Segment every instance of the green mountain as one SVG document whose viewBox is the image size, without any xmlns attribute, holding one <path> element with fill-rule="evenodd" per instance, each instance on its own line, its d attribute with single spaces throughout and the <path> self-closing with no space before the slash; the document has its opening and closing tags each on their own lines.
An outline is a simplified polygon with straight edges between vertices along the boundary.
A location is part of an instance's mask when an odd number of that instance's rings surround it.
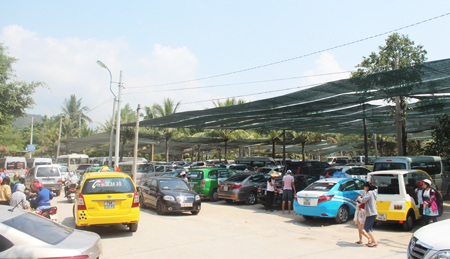
<svg viewBox="0 0 450 259">
<path fill-rule="evenodd" d="M 18 118 L 12 122 L 13 127 L 17 128 L 20 130 L 31 125 L 31 119 L 33 116 L 34 120 L 34 123 L 42 122 L 43 120 L 43 116 L 39 115 L 35 115 L 29 114 L 28 115 L 24 117 Z"/>
</svg>

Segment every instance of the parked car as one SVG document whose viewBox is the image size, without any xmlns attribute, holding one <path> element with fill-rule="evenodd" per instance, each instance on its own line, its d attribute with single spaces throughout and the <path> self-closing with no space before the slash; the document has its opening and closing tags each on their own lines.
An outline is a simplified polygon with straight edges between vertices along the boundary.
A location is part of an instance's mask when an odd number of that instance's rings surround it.
<svg viewBox="0 0 450 259">
<path fill-rule="evenodd" d="M 42 183 L 45 188 L 53 192 L 58 196 L 60 195 L 62 187 L 62 179 L 60 171 L 59 166 L 51 165 L 40 165 L 29 169 L 29 171 L 25 179 L 25 186 L 31 190 L 34 190 L 35 183 Z"/>
<path fill-rule="evenodd" d="M 155 166 L 153 163 L 143 162 L 142 161 L 136 163 L 136 183 L 135 181 L 136 186 L 140 186 L 142 180 L 143 183 L 144 182 L 150 178 L 156 176 L 157 174 Z M 132 161 L 128 161 L 126 162 L 120 162 L 118 166 L 121 172 L 122 172 L 132 177 L 132 170 L 134 162 Z M 159 166 L 157 171 L 162 171 L 157 173 L 159 174 L 166 171 L 164 170 L 166 166 Z"/>
<path fill-rule="evenodd" d="M 213 201 L 218 201 L 218 186 L 220 182 L 227 179 L 236 173 L 233 169 L 217 168 L 204 168 L 202 169 L 196 169 L 190 170 L 187 174 L 188 179 L 190 188 L 199 194 L 201 198 L 209 198 Z"/>
<path fill-rule="evenodd" d="M 149 206 L 155 208 L 158 214 L 161 215 L 170 212 L 190 212 L 196 216 L 201 210 L 201 198 L 196 192 L 192 191 L 186 183 L 182 179 L 171 177 L 152 177 L 140 186 L 139 190 L 140 200 L 140 206 L 145 207 Z"/>
<path fill-rule="evenodd" d="M 100 166 L 97 164 L 98 165 L 94 164 L 81 164 L 80 166 L 79 164 L 75 171 L 76 175 L 81 176 L 83 175 L 86 169 L 92 166 Z"/>
<path fill-rule="evenodd" d="M 274 172 L 281 175 L 282 174 L 281 172 L 283 168 L 282 166 L 276 166 L 272 167 L 264 167 L 258 168 L 257 173 L 261 173 L 266 175 L 267 176 L 271 175 Z"/>
<path fill-rule="evenodd" d="M 333 165 L 337 163 L 337 160 L 345 160 L 349 161 L 351 159 L 347 156 L 329 156 L 331 157 L 327 157 L 327 162 L 331 165 Z"/>
<path fill-rule="evenodd" d="M 53 164 L 54 166 L 59 167 L 59 170 L 61 174 L 62 179 L 63 183 L 67 178 L 69 174 L 69 170 L 67 166 L 63 166 L 58 164 Z"/>
<path fill-rule="evenodd" d="M 256 156 L 254 157 L 238 157 L 235 159 L 235 163 L 238 164 L 245 164 L 252 168 L 259 167 L 264 167 L 277 166 L 279 165 L 273 158 L 269 157 Z"/>
<path fill-rule="evenodd" d="M 305 219 L 309 220 L 315 217 L 331 218 L 335 218 L 337 223 L 343 223 L 347 221 L 351 215 L 355 213 L 357 196 L 364 196 L 364 185 L 365 181 L 361 179 L 347 178 L 328 178 L 324 179 L 321 179 L 308 186 L 307 188 L 297 193 L 297 196 L 294 201 L 294 208 L 295 214 L 303 215 Z"/>
<path fill-rule="evenodd" d="M 76 228 L 83 229 L 92 225 L 100 225 L 123 224 L 128 226 L 130 232 L 136 232 L 138 227 L 140 209 L 139 208 L 139 197 L 132 179 L 126 174 L 118 172 L 88 172 L 83 175 L 80 181 L 80 188 L 77 190 L 74 208 L 74 217 Z"/>
<path fill-rule="evenodd" d="M 316 181 L 318 179 L 315 177 L 310 176 L 306 175 L 301 175 L 303 174 L 299 175 L 294 175 L 294 183 L 296 191 L 300 191 L 304 189 L 312 183 Z M 282 177 L 277 177 L 276 179 L 275 177 L 275 182 L 279 184 L 275 187 L 275 195 L 274 199 L 273 206 L 281 206 L 282 204 L 282 196 L 283 192 L 282 187 Z M 265 206 L 265 205 L 267 201 L 267 184 L 268 178 L 266 178 L 264 182 L 259 186 L 257 193 L 258 203 L 259 203 Z"/>
<path fill-rule="evenodd" d="M 449 219 L 434 223 L 425 226 L 415 231 L 412 237 L 408 246 L 407 253 L 407 258 L 421 258 L 425 259 L 436 258 L 450 258 L 450 243 L 446 237 L 450 231 L 450 219 Z"/>
<path fill-rule="evenodd" d="M 238 173 L 225 180 L 221 182 L 218 186 L 218 195 L 219 199 L 224 199 L 227 203 L 245 201 L 246 204 L 251 205 L 256 204 L 257 200 L 257 192 L 258 186 L 262 183 L 266 181 L 265 174 L 257 173 Z"/>
<path fill-rule="evenodd" d="M 436 188 L 435 184 L 429 175 L 423 171 L 415 170 L 389 170 L 374 172 L 368 174 L 368 181 L 378 187 L 377 208 L 378 215 L 376 220 L 377 222 L 398 223 L 403 225 L 404 230 L 409 231 L 412 229 L 415 221 L 421 218 L 419 211 L 419 200 L 418 195 L 415 191 L 418 182 L 428 178 L 433 183 L 431 187 Z M 443 204 L 439 208 L 439 215 L 442 215 L 443 211 Z"/>
<path fill-rule="evenodd" d="M 200 168 L 204 168 L 208 167 L 207 163 L 203 161 L 197 161 L 192 163 L 186 167 L 185 168 L 189 170 L 194 169 Z"/>
<path fill-rule="evenodd" d="M 346 174 L 346 177 L 353 178 L 360 178 L 366 180 L 367 176 L 367 174 L 371 172 L 369 169 L 363 166 L 332 166 L 334 167 L 327 168 L 323 171 L 320 174 L 320 179 L 326 178 L 327 173 L 331 178 L 335 172 L 342 172 Z"/>
<path fill-rule="evenodd" d="M 29 211 L 22 210 L 18 208 L 13 209 L 9 206 L 0 206 L 0 258 L 89 258 L 91 259 L 102 258 L 102 248 L 99 234 L 90 232 L 75 230 L 52 221 Z"/>
<path fill-rule="evenodd" d="M 315 177 L 319 177 L 320 173 L 326 168 L 330 167 L 329 163 L 324 162 L 310 161 L 303 161 L 293 160 L 291 161 L 287 161 L 286 164 L 283 169 L 283 175 L 285 175 L 287 171 L 287 170 L 291 170 L 292 174 L 294 175 L 299 174 L 303 174 L 310 175 Z"/>
<path fill-rule="evenodd" d="M 180 177 L 181 172 L 184 172 L 182 171 L 178 171 L 176 172 L 170 172 L 164 173 L 159 176 L 163 177 Z"/>
</svg>

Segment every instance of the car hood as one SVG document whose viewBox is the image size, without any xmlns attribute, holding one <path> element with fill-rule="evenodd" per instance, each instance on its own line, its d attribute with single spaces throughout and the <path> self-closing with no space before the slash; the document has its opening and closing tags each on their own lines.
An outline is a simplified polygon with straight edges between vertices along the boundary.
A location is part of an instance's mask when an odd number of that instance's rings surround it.
<svg viewBox="0 0 450 259">
<path fill-rule="evenodd" d="M 165 195 L 171 195 L 176 197 L 177 196 L 183 195 L 188 196 L 195 196 L 197 193 L 193 191 L 189 190 L 161 190 L 161 193 Z"/>
<path fill-rule="evenodd" d="M 79 251 L 82 254 L 86 254 L 95 253 L 102 250 L 101 247 L 100 237 L 98 234 L 88 231 L 74 230 L 71 235 L 55 246 L 64 249 L 71 249 Z"/>
<path fill-rule="evenodd" d="M 430 224 L 421 228 L 414 233 L 414 236 L 421 242 L 432 247 L 436 250 L 450 249 L 450 245 L 448 239 L 443 237 L 447 236 L 450 231 L 450 219 Z"/>
</svg>

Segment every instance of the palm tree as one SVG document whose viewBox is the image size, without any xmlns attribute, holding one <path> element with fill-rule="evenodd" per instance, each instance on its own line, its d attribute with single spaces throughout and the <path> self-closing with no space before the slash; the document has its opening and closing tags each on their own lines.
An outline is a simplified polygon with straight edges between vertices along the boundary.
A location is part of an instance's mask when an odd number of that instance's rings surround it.
<svg viewBox="0 0 450 259">
<path fill-rule="evenodd" d="M 216 103 L 214 100 L 213 103 L 215 107 L 220 107 L 236 105 L 242 104 L 246 103 L 246 101 L 241 99 L 229 98 L 227 98 L 224 102 L 220 102 L 218 98 Z"/>
<path fill-rule="evenodd" d="M 120 135 L 121 140 L 122 142 L 122 146 L 120 154 L 120 161 L 124 160 L 123 159 L 124 153 L 124 147 L 126 143 L 130 140 L 134 139 L 135 133 L 135 127 L 126 127 L 125 129 L 121 130 Z M 134 122 L 136 121 L 136 112 L 129 106 L 131 105 L 127 103 L 124 108 L 121 109 L 121 123 L 125 123 L 123 124 Z"/>
<path fill-rule="evenodd" d="M 158 104 L 154 104 L 151 109 L 147 109 L 147 106 L 146 108 L 147 116 L 151 115 L 155 117 L 161 117 L 170 115 L 176 113 L 177 110 L 179 106 L 180 102 L 176 103 L 172 100 L 168 98 L 165 98 L 162 106 Z M 166 148 L 166 153 L 165 151 L 166 158 L 166 162 L 170 161 L 169 160 L 169 139 L 171 138 L 175 131 L 175 129 L 171 128 L 165 128 L 160 130 L 160 131 L 164 136 L 165 134 Z"/>
<path fill-rule="evenodd" d="M 67 115 L 71 122 L 76 122 L 75 124 L 77 128 L 81 128 L 80 121 L 82 125 L 87 123 L 86 122 L 92 123 L 92 119 L 88 117 L 85 113 L 91 110 L 87 106 L 83 106 L 82 108 L 81 104 L 82 98 L 81 98 L 77 100 L 75 94 L 72 94 L 69 99 L 65 99 L 64 106 L 61 106 L 63 113 Z"/>
</svg>

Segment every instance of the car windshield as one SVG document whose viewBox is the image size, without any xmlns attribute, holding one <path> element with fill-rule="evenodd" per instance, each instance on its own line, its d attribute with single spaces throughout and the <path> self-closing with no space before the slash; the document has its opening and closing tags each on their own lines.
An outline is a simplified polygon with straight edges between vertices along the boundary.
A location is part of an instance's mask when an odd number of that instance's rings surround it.
<svg viewBox="0 0 450 259">
<path fill-rule="evenodd" d="M 236 174 L 228 178 L 226 181 L 238 182 L 242 182 L 243 181 L 251 175 L 252 174 L 248 174 L 247 173 L 243 174 Z"/>
<path fill-rule="evenodd" d="M 336 183 L 332 182 L 317 182 L 308 186 L 305 190 L 308 191 L 328 191 L 334 187 Z"/>
<path fill-rule="evenodd" d="M 134 193 L 135 189 L 133 184 L 130 178 L 124 177 L 107 177 L 103 178 L 91 178 L 86 180 L 83 186 L 82 194 L 98 194 L 119 193 Z"/>
<path fill-rule="evenodd" d="M 199 180 L 203 179 L 203 172 L 201 171 L 189 171 L 188 174 L 188 179 L 195 180 Z"/>
<path fill-rule="evenodd" d="M 74 230 L 70 228 L 64 226 L 51 221 L 45 218 L 33 213 L 25 213 L 21 215 L 2 222 L 5 225 L 9 226 L 33 237 L 37 239 L 52 245 L 56 245 L 68 237 Z"/>
<path fill-rule="evenodd" d="M 54 167 L 38 167 L 36 176 L 39 177 L 59 176 L 60 176 L 60 172 L 59 172 L 58 168 Z"/>
<path fill-rule="evenodd" d="M 380 163 L 376 162 L 374 167 L 373 170 L 374 172 L 377 171 L 391 170 L 406 169 L 406 164 L 404 163 L 385 162 Z"/>
<path fill-rule="evenodd" d="M 159 180 L 159 185 L 161 190 L 189 190 L 189 188 L 188 186 L 183 180 L 179 179 L 173 179 L 168 180 L 164 179 L 165 180 Z"/>
</svg>

